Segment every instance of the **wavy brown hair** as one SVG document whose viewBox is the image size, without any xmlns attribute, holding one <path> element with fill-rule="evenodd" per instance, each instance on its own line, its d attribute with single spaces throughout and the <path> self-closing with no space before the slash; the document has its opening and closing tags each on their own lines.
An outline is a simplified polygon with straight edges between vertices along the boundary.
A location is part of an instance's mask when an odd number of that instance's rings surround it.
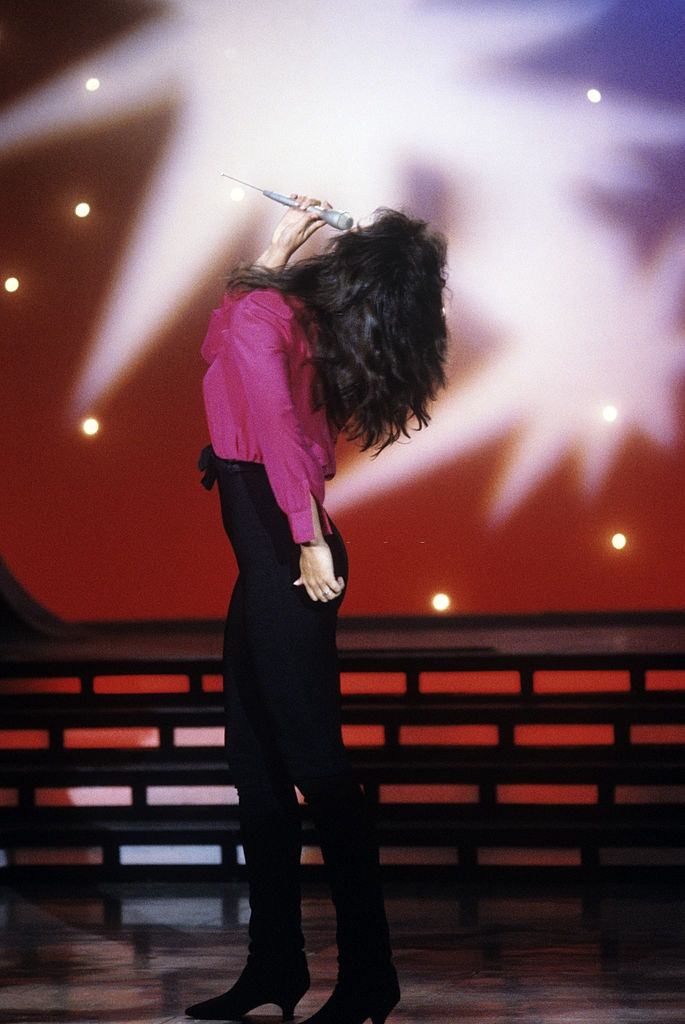
<svg viewBox="0 0 685 1024">
<path fill-rule="evenodd" d="M 237 267 L 229 276 L 227 286 L 230 291 L 272 288 L 302 299 L 318 323 L 318 341 L 312 358 L 318 370 L 321 392 L 317 401 L 325 406 L 329 420 L 352 439 L 360 439 L 362 448 L 380 450 L 408 434 L 412 419 L 419 430 L 429 422 L 428 404 L 444 384 L 447 341 L 442 294 L 445 283 L 446 242 L 425 223 L 397 211 L 385 209 L 377 211 L 371 224 L 334 238 L 322 254 L 275 271 L 257 267 Z"/>
</svg>

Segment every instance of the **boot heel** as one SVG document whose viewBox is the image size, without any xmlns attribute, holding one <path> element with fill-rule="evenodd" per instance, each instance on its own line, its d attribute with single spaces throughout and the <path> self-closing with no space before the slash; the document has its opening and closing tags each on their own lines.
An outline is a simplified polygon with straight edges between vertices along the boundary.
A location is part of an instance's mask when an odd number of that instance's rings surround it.
<svg viewBox="0 0 685 1024">
<path fill-rule="evenodd" d="M 386 1019 L 399 1002 L 399 996 L 395 997 L 393 996 L 391 1001 L 387 1002 L 384 1007 L 370 1014 L 370 1017 L 372 1024 L 385 1024 Z"/>
<path fill-rule="evenodd" d="M 376 1014 L 371 1015 L 372 1024 L 385 1024 L 386 1019 L 393 1010 L 395 1004 L 386 1010 Z"/>
</svg>

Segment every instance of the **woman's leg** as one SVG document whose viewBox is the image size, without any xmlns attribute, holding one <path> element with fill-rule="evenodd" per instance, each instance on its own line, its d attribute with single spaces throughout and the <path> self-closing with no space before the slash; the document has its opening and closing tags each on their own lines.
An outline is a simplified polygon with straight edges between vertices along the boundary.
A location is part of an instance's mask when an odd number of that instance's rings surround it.
<svg viewBox="0 0 685 1024">
<path fill-rule="evenodd" d="M 385 986 L 381 1010 L 391 997 L 397 999 L 378 865 L 377 843 L 362 792 L 354 777 L 341 735 L 339 674 L 336 644 L 336 618 L 341 599 L 325 603 L 311 601 L 303 588 L 292 586 L 299 573 L 299 548 L 291 539 L 286 518 L 277 507 L 262 467 L 250 467 L 246 473 L 219 472 L 224 522 L 239 563 L 240 578 L 227 624 L 227 741 L 230 763 L 240 795 L 242 821 L 257 822 L 285 807 L 284 790 L 295 782 L 305 795 L 318 830 L 336 908 L 342 993 L 361 992 L 382 972 Z M 348 579 L 344 546 L 337 532 L 329 539 L 337 573 Z M 255 826 L 255 848 L 265 849 L 259 825 Z M 256 921 L 250 942 L 263 931 Z"/>
<path fill-rule="evenodd" d="M 190 1006 L 186 1012 L 195 1018 L 213 1020 L 237 1019 L 266 1002 L 281 1005 L 285 1019 L 291 1018 L 294 1007 L 309 986 L 309 975 L 303 950 L 300 885 L 301 819 L 293 782 L 282 760 L 260 703 L 246 617 L 244 576 L 241 572 L 234 588 L 226 621 L 223 661 L 225 688 L 227 751 L 234 782 L 238 790 L 241 837 L 248 880 L 251 912 L 249 927 L 249 953 L 245 969 L 228 993 Z M 239 548 L 249 550 L 249 558 L 243 562 L 246 575 L 272 576 L 271 556 L 261 528 L 253 522 L 255 512 L 244 499 L 246 487 L 233 477 L 221 489 L 224 523 L 235 523 Z"/>
<path fill-rule="evenodd" d="M 255 672 L 245 640 L 246 635 L 243 584 L 239 576 L 233 593 L 227 619 L 224 649 L 224 663 L 227 745 L 234 781 L 238 789 L 241 836 L 248 879 L 251 914 L 249 928 L 249 953 L 255 957 L 277 954 L 292 958 L 304 948 L 301 926 L 300 887 L 301 819 L 293 784 L 271 737 L 257 698 L 254 685 Z"/>
</svg>

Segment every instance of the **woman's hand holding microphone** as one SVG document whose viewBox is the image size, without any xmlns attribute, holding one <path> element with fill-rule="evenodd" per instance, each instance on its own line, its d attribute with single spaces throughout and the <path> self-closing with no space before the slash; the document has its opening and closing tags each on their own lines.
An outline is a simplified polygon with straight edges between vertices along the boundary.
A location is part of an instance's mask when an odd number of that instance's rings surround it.
<svg viewBox="0 0 685 1024">
<path fill-rule="evenodd" d="M 332 209 L 331 203 L 308 197 L 291 194 L 291 198 L 297 200 L 298 206 L 289 208 L 277 225 L 268 248 L 256 261 L 256 265 L 276 270 L 284 266 L 297 249 L 326 223 L 318 214 L 307 209 L 312 206 L 319 206 L 324 209 Z"/>
</svg>

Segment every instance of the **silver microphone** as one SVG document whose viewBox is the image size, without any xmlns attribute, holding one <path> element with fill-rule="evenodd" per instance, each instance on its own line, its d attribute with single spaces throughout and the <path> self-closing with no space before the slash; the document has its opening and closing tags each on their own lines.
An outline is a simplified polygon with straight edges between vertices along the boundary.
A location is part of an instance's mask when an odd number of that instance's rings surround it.
<svg viewBox="0 0 685 1024">
<path fill-rule="evenodd" d="M 329 210 L 312 204 L 312 206 L 307 207 L 307 211 L 317 213 L 326 223 L 339 230 L 347 230 L 353 226 L 354 221 L 350 213 L 334 210 Z M 262 189 L 223 172 L 219 172 L 224 176 L 240 184 L 258 191 L 266 197 L 281 204 L 291 207 L 295 207 L 299 205 L 297 200 L 274 191 Z"/>
</svg>

